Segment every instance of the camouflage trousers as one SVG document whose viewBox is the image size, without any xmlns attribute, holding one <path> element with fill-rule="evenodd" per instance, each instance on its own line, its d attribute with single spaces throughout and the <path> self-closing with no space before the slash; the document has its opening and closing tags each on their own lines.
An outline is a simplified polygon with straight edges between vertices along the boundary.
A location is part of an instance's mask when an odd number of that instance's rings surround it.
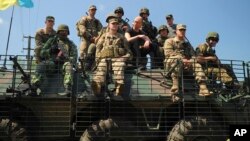
<svg viewBox="0 0 250 141">
<path fill-rule="evenodd" d="M 125 64 L 126 66 L 125 61 L 121 61 L 117 60 L 119 58 L 112 58 L 111 60 L 112 70 L 114 72 L 114 79 L 117 84 L 124 84 L 124 74 Z M 111 70 L 108 70 L 107 67 L 108 63 L 107 65 L 106 59 L 101 59 L 99 63 L 98 64 L 96 72 L 93 77 L 93 80 L 98 83 L 103 84 L 101 85 L 105 84 L 106 75 L 107 71 L 111 71 Z"/>
<path fill-rule="evenodd" d="M 36 74 L 32 75 L 31 84 L 33 85 L 37 85 L 38 87 L 43 83 L 44 79 L 48 74 L 57 73 L 62 73 L 63 77 L 63 81 L 64 87 L 69 86 L 71 86 L 73 81 L 73 66 L 70 62 L 66 62 L 62 64 L 55 64 L 54 61 L 44 61 L 37 64 L 35 73 Z"/>
<path fill-rule="evenodd" d="M 206 76 L 202 67 L 201 64 L 197 63 L 195 59 L 190 59 L 193 61 L 187 64 L 184 64 L 181 62 L 177 65 L 179 60 L 182 60 L 182 56 L 176 55 L 178 56 L 176 56 L 169 58 L 165 59 L 165 70 L 168 71 L 172 68 L 175 67 L 172 71 L 171 76 L 173 77 L 177 77 L 179 76 L 179 72 L 182 71 L 179 69 L 183 69 L 192 71 L 194 73 L 195 79 L 198 83 L 203 82 L 207 81 L 206 80 Z"/>
<path fill-rule="evenodd" d="M 80 59 L 85 59 L 85 58 L 87 54 L 94 55 L 95 55 L 96 49 L 96 45 L 93 43 L 92 43 L 88 40 L 84 38 L 81 38 L 80 49 L 79 48 L 80 55 Z"/>
<path fill-rule="evenodd" d="M 205 71 L 208 76 L 212 75 L 213 78 L 212 79 L 216 80 L 221 81 L 221 82 L 226 84 L 232 82 L 233 80 L 233 79 L 229 74 L 226 69 L 223 68 L 209 67 L 206 69 L 205 70 Z"/>
</svg>

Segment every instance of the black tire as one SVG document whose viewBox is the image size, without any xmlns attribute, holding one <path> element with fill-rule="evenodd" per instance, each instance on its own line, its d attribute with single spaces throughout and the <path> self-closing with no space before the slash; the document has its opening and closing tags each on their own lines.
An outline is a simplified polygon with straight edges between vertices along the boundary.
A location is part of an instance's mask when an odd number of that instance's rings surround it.
<svg viewBox="0 0 250 141">
<path fill-rule="evenodd" d="M 0 136 L 0 140 L 3 141 L 28 141 L 26 133 L 26 130 L 24 128 L 20 127 L 20 126 L 17 122 L 13 121 L 12 121 L 9 119 L 0 119 L 1 120 L 0 123 L 0 129 L 1 131 Z"/>
<path fill-rule="evenodd" d="M 207 118 L 198 116 L 198 117 L 193 118 L 190 120 L 181 120 L 174 125 L 168 136 L 166 141 L 220 141 L 225 140 L 225 137 L 221 136 L 220 131 L 221 130 L 222 132 L 222 130 L 221 126 L 217 123 L 212 121 L 213 120 L 209 121 Z"/>
</svg>

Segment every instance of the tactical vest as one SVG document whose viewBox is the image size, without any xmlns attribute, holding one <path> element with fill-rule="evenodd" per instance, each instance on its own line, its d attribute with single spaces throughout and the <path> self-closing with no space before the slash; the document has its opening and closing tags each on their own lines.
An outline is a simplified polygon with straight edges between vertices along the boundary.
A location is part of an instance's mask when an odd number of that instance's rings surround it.
<svg viewBox="0 0 250 141">
<path fill-rule="evenodd" d="M 116 36 L 111 36 L 107 34 L 104 35 L 104 40 L 103 47 L 101 51 L 101 56 L 99 57 L 104 58 L 113 58 L 122 56 L 126 54 L 126 51 L 123 44 L 124 44 L 123 38 L 121 38 L 120 34 L 116 34 Z"/>
</svg>

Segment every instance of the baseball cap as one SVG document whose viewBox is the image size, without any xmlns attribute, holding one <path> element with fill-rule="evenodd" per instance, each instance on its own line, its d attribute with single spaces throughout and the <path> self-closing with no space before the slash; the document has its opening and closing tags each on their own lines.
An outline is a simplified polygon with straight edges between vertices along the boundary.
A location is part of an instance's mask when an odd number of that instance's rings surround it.
<svg viewBox="0 0 250 141">
<path fill-rule="evenodd" d="M 176 28 L 178 30 L 182 29 L 186 29 L 186 25 L 182 24 L 178 24 Z"/>
<path fill-rule="evenodd" d="M 172 19 L 174 17 L 172 16 L 174 15 L 170 14 L 166 16 L 166 19 Z"/>
<path fill-rule="evenodd" d="M 89 10 L 93 9 L 97 9 L 95 5 L 91 5 L 89 8 Z"/>
<path fill-rule="evenodd" d="M 55 21 L 54 20 L 56 19 L 52 16 L 47 16 L 46 19 L 46 21 L 51 20 Z"/>
</svg>

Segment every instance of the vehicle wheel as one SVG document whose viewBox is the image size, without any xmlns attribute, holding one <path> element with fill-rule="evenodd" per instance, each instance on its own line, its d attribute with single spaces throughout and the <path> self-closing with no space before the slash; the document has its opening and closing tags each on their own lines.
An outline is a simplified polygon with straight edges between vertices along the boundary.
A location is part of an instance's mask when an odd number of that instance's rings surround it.
<svg viewBox="0 0 250 141">
<path fill-rule="evenodd" d="M 1 132 L 0 134 L 2 140 L 0 141 L 28 141 L 27 138 L 26 131 L 25 129 L 20 127 L 18 123 L 10 120 L 11 119 L 0 119 L 0 128 Z M 1 135 L 3 133 L 5 133 L 5 135 Z"/>
<path fill-rule="evenodd" d="M 220 135 L 219 130 L 223 130 L 222 129 L 219 124 L 215 123 L 217 122 L 209 121 L 207 118 L 198 116 L 190 120 L 181 120 L 174 125 L 167 138 L 167 141 L 191 141 L 218 141 L 225 140 L 225 138 Z M 215 128 L 217 129 L 212 129 Z"/>
</svg>

